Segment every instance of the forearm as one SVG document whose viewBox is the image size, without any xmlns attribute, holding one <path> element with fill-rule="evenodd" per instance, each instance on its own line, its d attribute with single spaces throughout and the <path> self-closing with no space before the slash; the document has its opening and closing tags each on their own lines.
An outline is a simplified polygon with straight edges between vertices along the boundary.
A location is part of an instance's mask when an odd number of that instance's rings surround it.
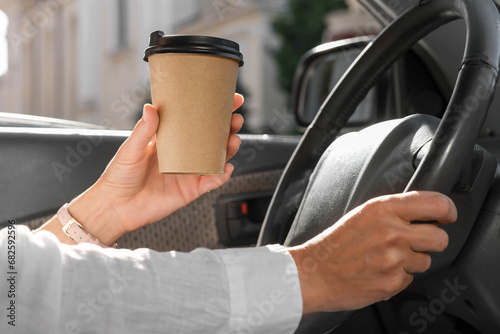
<svg viewBox="0 0 500 334">
<path fill-rule="evenodd" d="M 216 250 L 198 249 L 190 253 L 162 253 L 144 249 L 134 251 L 119 249 L 102 249 L 95 247 L 69 247 L 56 243 L 52 237 L 43 232 L 38 236 L 30 235 L 26 227 L 18 227 L 17 236 L 20 257 L 17 261 L 18 270 L 23 272 L 18 288 L 22 293 L 16 304 L 30 312 L 31 320 L 20 322 L 20 332 L 61 332 L 70 328 L 85 332 L 110 331 L 124 333 L 164 332 L 166 327 L 169 332 L 210 333 L 294 333 L 301 316 L 301 297 L 295 264 L 283 247 L 277 246 Z M 0 250 L 6 248 L 6 238 L 0 229 Z M 0 262 L 2 269 L 6 264 L 6 257 Z M 44 282 L 44 288 L 40 289 L 36 282 Z M 4 328 L 5 322 L 1 322 L 0 333 Z"/>
<path fill-rule="evenodd" d="M 110 208 L 103 210 L 106 208 L 98 208 L 98 201 L 92 200 L 92 193 L 95 190 L 91 188 L 85 193 L 76 198 L 69 204 L 68 209 L 73 217 L 84 225 L 88 232 L 97 237 L 103 243 L 107 245 L 113 244 L 121 235 L 125 234 L 112 227 L 114 225 L 112 222 L 114 218 L 109 213 Z M 313 292 L 312 286 L 309 275 L 304 271 L 304 246 L 288 248 L 288 251 L 296 265 L 299 278 L 303 304 L 302 306 L 303 314 L 318 311 Z M 77 244 L 70 237 L 63 232 L 61 223 L 58 218 L 55 216 L 34 232 L 34 233 L 44 230 L 50 232 L 56 236 L 60 242 L 71 245 Z M 108 226 L 105 222 L 110 222 Z"/>
<path fill-rule="evenodd" d="M 100 242 L 106 245 L 112 245 L 120 237 L 126 233 L 116 215 L 113 207 L 105 200 L 104 195 L 100 193 L 98 188 L 95 184 L 85 192 L 74 199 L 68 205 L 68 211 L 75 220 L 84 227 L 87 232 L 99 239 Z M 43 230 L 53 233 L 62 243 L 73 245 L 76 244 L 70 237 L 63 232 L 61 221 L 55 216 L 34 232 L 36 233 Z"/>
</svg>

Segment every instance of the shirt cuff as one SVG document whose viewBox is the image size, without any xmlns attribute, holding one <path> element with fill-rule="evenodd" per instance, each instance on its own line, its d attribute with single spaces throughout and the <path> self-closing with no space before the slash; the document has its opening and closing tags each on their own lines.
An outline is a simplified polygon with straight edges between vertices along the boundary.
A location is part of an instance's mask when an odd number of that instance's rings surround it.
<svg viewBox="0 0 500 334">
<path fill-rule="evenodd" d="M 293 259 L 285 247 L 278 245 L 270 245 L 263 247 L 216 250 L 225 265 L 229 284 L 231 311 L 229 328 L 231 333 L 293 333 L 297 327 L 302 315 L 302 297 L 297 269 Z"/>
</svg>

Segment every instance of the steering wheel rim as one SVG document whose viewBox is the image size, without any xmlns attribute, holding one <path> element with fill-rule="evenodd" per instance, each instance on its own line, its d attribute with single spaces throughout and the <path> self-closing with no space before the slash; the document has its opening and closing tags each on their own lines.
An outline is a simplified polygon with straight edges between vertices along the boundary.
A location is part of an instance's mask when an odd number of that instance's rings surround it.
<svg viewBox="0 0 500 334">
<path fill-rule="evenodd" d="M 498 77 L 500 58 L 500 21 L 497 9 L 491 0 L 478 0 L 474 1 L 460 0 L 427 0 L 408 10 L 386 27 L 363 51 L 332 90 L 313 121 L 306 131 L 287 165 L 274 194 L 263 224 L 257 245 L 263 245 L 284 242 L 299 206 L 308 183 L 308 179 L 325 150 L 337 136 L 358 105 L 381 76 L 391 67 L 393 63 L 422 38 L 442 25 L 460 18 L 465 20 L 467 31 L 466 46 L 462 62 L 452 96 L 429 150 L 410 181 L 405 191 L 417 190 L 433 190 L 448 194 L 456 181 L 463 167 L 464 157 L 471 152 L 485 119 L 494 94 Z M 477 80 L 481 80 L 483 92 L 478 92 Z"/>
<path fill-rule="evenodd" d="M 404 191 L 432 189 L 449 195 L 464 166 L 465 157 L 472 151 L 479 132 L 483 124 L 493 97 L 497 80 L 500 57 L 500 22 L 498 12 L 491 0 L 432 0 L 421 1 L 419 5 L 405 12 L 388 26 L 370 43 L 346 72 L 335 88 L 330 93 L 313 122 L 308 128 L 284 171 L 272 200 L 259 236 L 258 245 L 284 243 L 308 185 L 309 178 L 322 155 L 337 136 L 360 102 L 382 74 L 405 52 L 427 34 L 447 23 L 460 18 L 465 19 L 467 30 L 466 47 L 454 90 L 447 108 L 431 143 L 428 151 Z M 303 317 L 298 332 L 311 333 L 329 331 L 348 317 L 351 312 L 338 312 L 308 315 Z"/>
</svg>

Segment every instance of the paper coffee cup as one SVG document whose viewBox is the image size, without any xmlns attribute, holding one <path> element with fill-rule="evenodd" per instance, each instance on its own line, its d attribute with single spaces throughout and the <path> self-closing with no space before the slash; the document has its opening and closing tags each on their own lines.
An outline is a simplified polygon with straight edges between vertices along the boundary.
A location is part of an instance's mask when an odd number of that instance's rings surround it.
<svg viewBox="0 0 500 334">
<path fill-rule="evenodd" d="M 144 60 L 149 62 L 152 98 L 153 105 L 159 110 L 160 123 L 156 136 L 159 167 L 161 173 L 206 175 L 223 173 L 224 169 L 238 69 L 244 62 L 237 43 L 223 39 L 205 36 L 174 35 L 164 36 L 162 31 L 156 31 L 151 34 L 149 47 L 145 52 Z"/>
</svg>

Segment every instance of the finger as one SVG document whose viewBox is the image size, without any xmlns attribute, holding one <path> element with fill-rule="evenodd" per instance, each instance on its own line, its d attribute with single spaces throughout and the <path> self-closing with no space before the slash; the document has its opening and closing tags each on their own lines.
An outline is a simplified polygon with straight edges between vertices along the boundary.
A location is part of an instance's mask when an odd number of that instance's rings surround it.
<svg viewBox="0 0 500 334">
<path fill-rule="evenodd" d="M 426 191 L 415 191 L 402 194 L 392 195 L 386 197 L 386 204 L 389 209 L 401 219 L 408 222 L 415 221 L 436 221 L 443 224 L 455 222 L 457 218 L 457 211 L 453 201 L 444 195 L 436 192 Z"/>
<path fill-rule="evenodd" d="M 243 126 L 244 120 L 243 116 L 240 114 L 233 114 L 232 116 L 230 130 L 230 134 L 235 134 L 239 132 Z"/>
<path fill-rule="evenodd" d="M 155 137 L 154 135 L 149 143 L 150 147 L 151 145 L 155 150 L 156 148 L 156 134 Z"/>
<path fill-rule="evenodd" d="M 413 224 L 409 226 L 410 235 L 409 240 L 411 249 L 417 252 L 442 252 L 448 245 L 449 240 L 448 235 L 443 229 L 433 224 Z"/>
<path fill-rule="evenodd" d="M 234 98 L 233 111 L 233 112 L 239 108 L 244 103 L 244 99 L 243 95 L 236 93 Z"/>
<path fill-rule="evenodd" d="M 211 175 L 205 176 L 200 178 L 199 188 L 202 194 L 218 188 L 227 182 L 230 178 L 234 169 L 233 165 L 229 163 L 225 163 L 224 174 L 220 175 Z"/>
<path fill-rule="evenodd" d="M 421 273 L 426 271 L 430 268 L 431 262 L 431 257 L 429 254 L 425 253 L 416 252 L 412 252 L 409 256 L 407 263 L 406 262 L 405 268 L 406 272 L 411 274 L 416 273 Z"/>
<path fill-rule="evenodd" d="M 120 150 L 133 155 L 143 153 L 145 152 L 145 149 L 148 145 L 153 139 L 158 127 L 159 119 L 158 113 L 156 109 L 150 104 L 146 104 L 143 109 L 143 116 L 136 125 L 128 139 L 124 143 Z"/>
<path fill-rule="evenodd" d="M 227 161 L 233 157 L 237 152 L 238 151 L 241 144 L 241 139 L 239 136 L 235 135 L 231 135 L 229 138 L 228 143 L 227 153 L 226 157 L 226 161 Z"/>
</svg>

